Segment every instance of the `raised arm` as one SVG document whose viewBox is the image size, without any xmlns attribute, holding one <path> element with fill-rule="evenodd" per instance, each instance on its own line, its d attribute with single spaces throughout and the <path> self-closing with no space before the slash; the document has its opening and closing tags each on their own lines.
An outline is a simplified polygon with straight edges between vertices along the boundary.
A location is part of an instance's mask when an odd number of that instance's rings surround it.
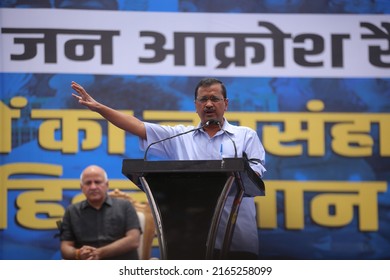
<svg viewBox="0 0 390 280">
<path fill-rule="evenodd" d="M 82 86 L 75 82 L 72 82 L 71 85 L 72 89 L 76 91 L 78 94 L 72 93 L 72 96 L 76 98 L 78 102 L 91 110 L 98 113 L 108 121 L 118 127 L 122 129 L 143 139 L 146 139 L 146 130 L 143 122 L 137 118 L 133 116 L 122 113 L 94 100 L 85 90 Z"/>
</svg>

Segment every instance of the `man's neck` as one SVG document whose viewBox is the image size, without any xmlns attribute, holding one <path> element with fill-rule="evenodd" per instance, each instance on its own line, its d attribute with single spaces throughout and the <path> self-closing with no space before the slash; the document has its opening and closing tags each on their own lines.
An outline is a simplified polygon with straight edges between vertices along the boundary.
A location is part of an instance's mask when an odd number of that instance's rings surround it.
<svg viewBox="0 0 390 280">
<path fill-rule="evenodd" d="M 209 126 L 205 128 L 204 129 L 205 132 L 211 137 L 213 137 L 220 129 L 221 128 L 217 125 L 213 125 Z"/>
<path fill-rule="evenodd" d="M 104 200 L 102 201 L 88 201 L 88 203 L 89 205 L 97 210 L 99 210 L 102 206 L 104 202 Z"/>
</svg>

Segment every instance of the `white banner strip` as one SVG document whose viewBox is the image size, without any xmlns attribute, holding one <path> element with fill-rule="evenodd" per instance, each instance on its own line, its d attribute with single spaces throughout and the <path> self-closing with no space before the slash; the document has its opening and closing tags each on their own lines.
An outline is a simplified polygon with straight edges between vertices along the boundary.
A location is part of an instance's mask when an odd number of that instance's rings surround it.
<svg viewBox="0 0 390 280">
<path fill-rule="evenodd" d="M 236 280 L 243 279 L 303 279 L 351 279 L 355 278 L 364 279 L 387 279 L 390 272 L 388 261 L 382 260 L 375 261 L 345 260 L 304 260 L 291 260 L 269 261 L 265 260 L 251 261 L 209 261 L 186 261 L 178 260 L 166 261 L 158 260 L 136 261 L 38 261 L 27 260 L 29 261 L 0 261 L 1 274 L 10 278 L 23 279 L 30 278 L 43 280 L 62 279 L 94 279 L 98 280 L 117 279 L 144 279 L 148 280 L 159 279 L 195 279 L 199 280 L 206 279 L 232 279 Z"/>
<path fill-rule="evenodd" d="M 1 25 L 1 72 L 114 74 L 137 75 L 159 75 L 268 77 L 272 76 L 283 77 L 390 77 L 390 20 L 388 15 L 267 14 L 174 13 L 42 9 L 0 9 Z"/>
</svg>

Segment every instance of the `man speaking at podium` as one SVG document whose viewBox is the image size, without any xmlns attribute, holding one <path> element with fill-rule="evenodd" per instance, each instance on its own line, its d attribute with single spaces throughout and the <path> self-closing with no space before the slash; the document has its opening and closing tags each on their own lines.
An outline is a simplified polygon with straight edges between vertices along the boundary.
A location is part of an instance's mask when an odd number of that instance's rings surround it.
<svg viewBox="0 0 390 280">
<path fill-rule="evenodd" d="M 180 125 L 172 126 L 161 125 L 142 121 L 135 117 L 110 108 L 92 98 L 81 85 L 74 82 L 70 85 L 77 93 L 72 94 L 81 104 L 98 113 L 108 121 L 120 128 L 140 138 L 140 148 L 146 150 L 145 155 L 149 152 L 154 155 L 164 157 L 171 160 L 209 160 L 225 158 L 241 157 L 245 153 L 250 160 L 250 167 L 261 177 L 266 170 L 264 166 L 265 160 L 265 151 L 256 131 L 247 127 L 230 125 L 224 116 L 229 104 L 226 88 L 222 82 L 213 78 L 205 78 L 200 81 L 195 89 L 194 100 L 196 111 L 200 119 L 198 127 Z M 257 259 L 259 248 L 255 203 L 253 197 L 243 197 L 235 226 L 228 259 Z M 232 205 L 234 197 L 229 195 L 221 217 L 220 228 L 226 228 L 229 210 Z M 215 248 L 221 248 L 223 240 L 218 232 Z"/>
</svg>

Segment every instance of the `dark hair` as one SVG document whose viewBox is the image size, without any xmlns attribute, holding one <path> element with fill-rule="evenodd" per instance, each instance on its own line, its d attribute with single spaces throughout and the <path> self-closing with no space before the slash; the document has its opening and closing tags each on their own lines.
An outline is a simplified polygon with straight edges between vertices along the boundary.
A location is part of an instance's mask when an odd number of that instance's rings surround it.
<svg viewBox="0 0 390 280">
<path fill-rule="evenodd" d="M 226 88 L 222 81 L 219 80 L 215 78 L 205 78 L 201 80 L 200 80 L 195 89 L 195 100 L 197 97 L 197 92 L 200 87 L 209 87 L 215 84 L 220 84 L 222 89 L 222 94 L 225 99 L 227 98 L 227 93 Z"/>
</svg>

